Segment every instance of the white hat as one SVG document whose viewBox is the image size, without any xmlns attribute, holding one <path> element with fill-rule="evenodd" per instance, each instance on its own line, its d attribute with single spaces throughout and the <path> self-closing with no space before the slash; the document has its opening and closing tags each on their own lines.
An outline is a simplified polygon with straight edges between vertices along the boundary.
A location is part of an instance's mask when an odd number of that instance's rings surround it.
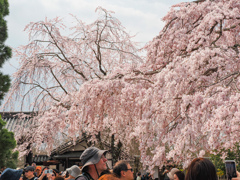
<svg viewBox="0 0 240 180">
<path fill-rule="evenodd" d="M 79 167 L 76 165 L 74 165 L 69 168 L 65 170 L 69 173 L 69 174 L 75 178 L 79 175 L 80 175 L 81 171 Z"/>
<path fill-rule="evenodd" d="M 173 180 L 174 178 L 174 174 L 178 171 L 180 170 L 176 168 L 172 168 L 171 171 L 166 175 L 168 176 L 170 180 Z"/>
</svg>

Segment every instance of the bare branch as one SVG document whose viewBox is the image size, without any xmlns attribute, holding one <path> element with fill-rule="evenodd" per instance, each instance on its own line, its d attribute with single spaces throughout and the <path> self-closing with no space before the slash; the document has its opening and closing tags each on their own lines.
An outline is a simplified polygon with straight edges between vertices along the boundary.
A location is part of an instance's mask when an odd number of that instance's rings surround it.
<svg viewBox="0 0 240 180">
<path fill-rule="evenodd" d="M 53 71 L 52 72 L 52 68 L 50 68 L 51 73 L 56 81 L 57 81 L 63 91 L 67 94 L 68 94 L 66 90 L 62 85 L 58 79 L 55 75 Z"/>
<path fill-rule="evenodd" d="M 42 89 L 47 92 L 50 97 L 54 100 L 58 102 L 60 102 L 60 100 L 56 99 L 49 91 L 38 84 L 34 83 L 29 83 L 23 82 L 21 81 L 22 84 L 31 85 L 33 85 Z"/>
</svg>

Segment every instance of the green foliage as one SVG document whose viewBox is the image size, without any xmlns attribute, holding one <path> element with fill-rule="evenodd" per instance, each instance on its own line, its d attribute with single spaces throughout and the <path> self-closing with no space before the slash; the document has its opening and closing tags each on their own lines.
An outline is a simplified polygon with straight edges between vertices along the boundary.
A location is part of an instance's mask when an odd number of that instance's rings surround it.
<svg viewBox="0 0 240 180">
<path fill-rule="evenodd" d="M 0 0 L 0 68 L 1 68 L 4 62 L 10 58 L 11 58 L 12 52 L 10 47 L 9 47 L 4 44 L 8 36 L 7 29 L 7 23 L 4 18 L 6 16 L 9 14 L 9 5 L 8 0 Z M 3 98 L 5 94 L 8 90 L 10 86 L 10 79 L 8 75 L 3 75 L 0 71 L 0 103 Z"/>
<path fill-rule="evenodd" d="M 9 14 L 9 5 L 8 0 L 0 0 L 0 12 L 2 16 L 5 16 Z"/>
<path fill-rule="evenodd" d="M 223 150 L 222 152 L 227 152 L 227 156 L 225 160 L 235 160 L 236 162 L 236 166 L 238 171 L 240 171 L 240 159 L 239 155 L 240 151 L 239 148 L 240 148 L 238 144 L 237 146 L 236 144 L 235 149 L 231 150 L 225 150 L 227 151 Z M 221 174 L 226 174 L 225 164 L 223 160 L 221 159 L 222 153 L 220 153 L 216 155 L 211 154 L 211 160 L 215 166 L 217 170 L 218 173 Z"/>
<path fill-rule="evenodd" d="M 224 175 L 225 174 L 223 170 L 219 169 L 217 169 L 217 175 L 220 177 Z"/>
<path fill-rule="evenodd" d="M 5 16 L 9 14 L 9 7 L 8 0 L 0 0 L 0 33 L 1 31 L 0 36 L 0 67 L 2 67 L 2 65 L 5 61 L 11 57 L 11 49 L 7 46 L 4 45 L 4 43 L 6 40 L 8 36 L 7 31 L 7 23 L 4 18 Z"/>
<path fill-rule="evenodd" d="M 10 86 L 10 77 L 7 75 L 3 75 L 0 71 L 0 100 L 2 100 L 5 94 L 8 90 Z"/>
<path fill-rule="evenodd" d="M 0 150 L 1 148 L 0 155 L 0 167 L 5 166 L 10 168 L 14 168 L 15 169 L 17 165 L 18 154 L 17 150 L 16 152 L 12 152 L 12 151 L 16 146 L 16 142 L 14 138 L 14 134 L 13 132 L 9 132 L 7 129 L 3 128 L 6 123 L 1 119 L 1 115 L 0 117 Z"/>
</svg>

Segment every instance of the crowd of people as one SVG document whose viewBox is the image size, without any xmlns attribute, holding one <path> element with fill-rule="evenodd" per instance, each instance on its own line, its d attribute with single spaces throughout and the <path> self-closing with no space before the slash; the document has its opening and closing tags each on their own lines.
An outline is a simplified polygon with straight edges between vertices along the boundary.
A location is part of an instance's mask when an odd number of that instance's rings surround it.
<svg viewBox="0 0 240 180">
<path fill-rule="evenodd" d="M 88 147 L 82 154 L 80 158 L 82 165 L 81 169 L 76 165 L 74 165 L 62 172 L 60 172 L 56 169 L 50 169 L 46 167 L 42 169 L 42 166 L 36 166 L 36 164 L 32 164 L 32 166 L 27 166 L 23 169 L 14 170 L 16 169 L 6 168 L 0 175 L 0 180 L 134 180 L 134 171 L 129 162 L 121 160 L 114 165 L 113 169 L 109 170 L 107 164 L 106 153 L 108 152 L 105 150 L 101 150 L 95 147 Z M 183 172 L 176 168 L 173 168 L 169 171 L 165 171 L 165 180 L 218 180 L 216 169 L 211 161 L 205 158 L 197 158 L 192 161 L 187 170 L 186 176 Z M 138 172 L 136 180 L 146 180 L 146 176 L 144 174 L 142 177 L 140 172 Z M 231 179 L 234 180 L 240 180 L 240 176 L 238 172 L 238 177 Z M 153 177 L 148 173 L 147 178 L 149 180 Z"/>
</svg>

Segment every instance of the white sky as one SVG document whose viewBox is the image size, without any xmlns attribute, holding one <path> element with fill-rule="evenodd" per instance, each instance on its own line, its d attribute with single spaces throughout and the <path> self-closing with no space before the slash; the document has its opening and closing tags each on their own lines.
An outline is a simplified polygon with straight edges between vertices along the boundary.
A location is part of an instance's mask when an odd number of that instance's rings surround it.
<svg viewBox="0 0 240 180">
<path fill-rule="evenodd" d="M 28 37 L 27 33 L 23 31 L 26 25 L 32 22 L 44 20 L 46 16 L 49 20 L 58 16 L 66 19 L 69 24 L 70 14 L 73 14 L 87 24 L 91 23 L 98 17 L 94 10 L 99 6 L 100 6 L 107 10 L 116 12 L 113 16 L 119 19 L 128 32 L 132 35 L 136 34 L 135 41 L 140 42 L 144 45 L 158 35 L 164 25 L 164 24 L 161 20 L 167 13 L 172 5 L 182 2 L 189 2 L 193 0 L 8 0 L 10 13 L 6 18 L 8 25 L 8 38 L 5 44 L 13 48 L 16 48 L 21 45 L 26 45 L 28 42 Z M 9 74 L 10 76 L 18 69 L 18 63 L 14 56 L 6 62 L 0 70 L 5 74 Z M 4 103 L 4 99 L 2 103 Z M 1 105 L 0 110 L 1 112 Z"/>
<path fill-rule="evenodd" d="M 132 35 L 137 34 L 134 40 L 143 44 L 148 42 L 158 35 L 164 25 L 164 24 L 161 20 L 167 13 L 172 5 L 182 2 L 189 2 L 193 0 L 8 0 L 10 8 L 10 14 L 6 18 L 8 25 L 8 38 L 5 44 L 13 48 L 16 48 L 21 45 L 26 45 L 28 42 L 28 37 L 27 33 L 23 31 L 26 25 L 32 22 L 44 20 L 46 16 L 49 19 L 57 17 L 69 18 L 71 14 L 75 15 L 84 22 L 88 24 L 96 20 L 97 15 L 94 10 L 99 6 L 115 12 L 113 16 L 119 19 L 128 32 Z M 17 70 L 18 66 L 17 60 L 13 57 L 6 62 L 0 70 L 5 74 L 11 75 Z"/>
<path fill-rule="evenodd" d="M 29 43 L 27 33 L 23 31 L 24 27 L 30 22 L 34 22 L 44 20 L 45 17 L 54 18 L 57 16 L 67 18 L 70 13 L 76 16 L 84 22 L 89 23 L 93 22 L 97 16 L 95 10 L 98 6 L 102 6 L 104 8 L 115 12 L 114 16 L 120 20 L 128 32 L 133 35 L 138 34 L 134 40 L 138 42 L 146 43 L 158 34 L 165 24 L 161 20 L 167 13 L 172 5 L 185 1 L 192 1 L 190 0 L 9 0 L 10 14 L 6 18 L 8 25 L 8 37 L 6 44 L 13 48 Z M 8 74 L 10 75 L 16 71 L 18 64 L 14 58 L 14 57 L 7 62 L 6 62 L 1 70 L 4 74 Z"/>
</svg>

